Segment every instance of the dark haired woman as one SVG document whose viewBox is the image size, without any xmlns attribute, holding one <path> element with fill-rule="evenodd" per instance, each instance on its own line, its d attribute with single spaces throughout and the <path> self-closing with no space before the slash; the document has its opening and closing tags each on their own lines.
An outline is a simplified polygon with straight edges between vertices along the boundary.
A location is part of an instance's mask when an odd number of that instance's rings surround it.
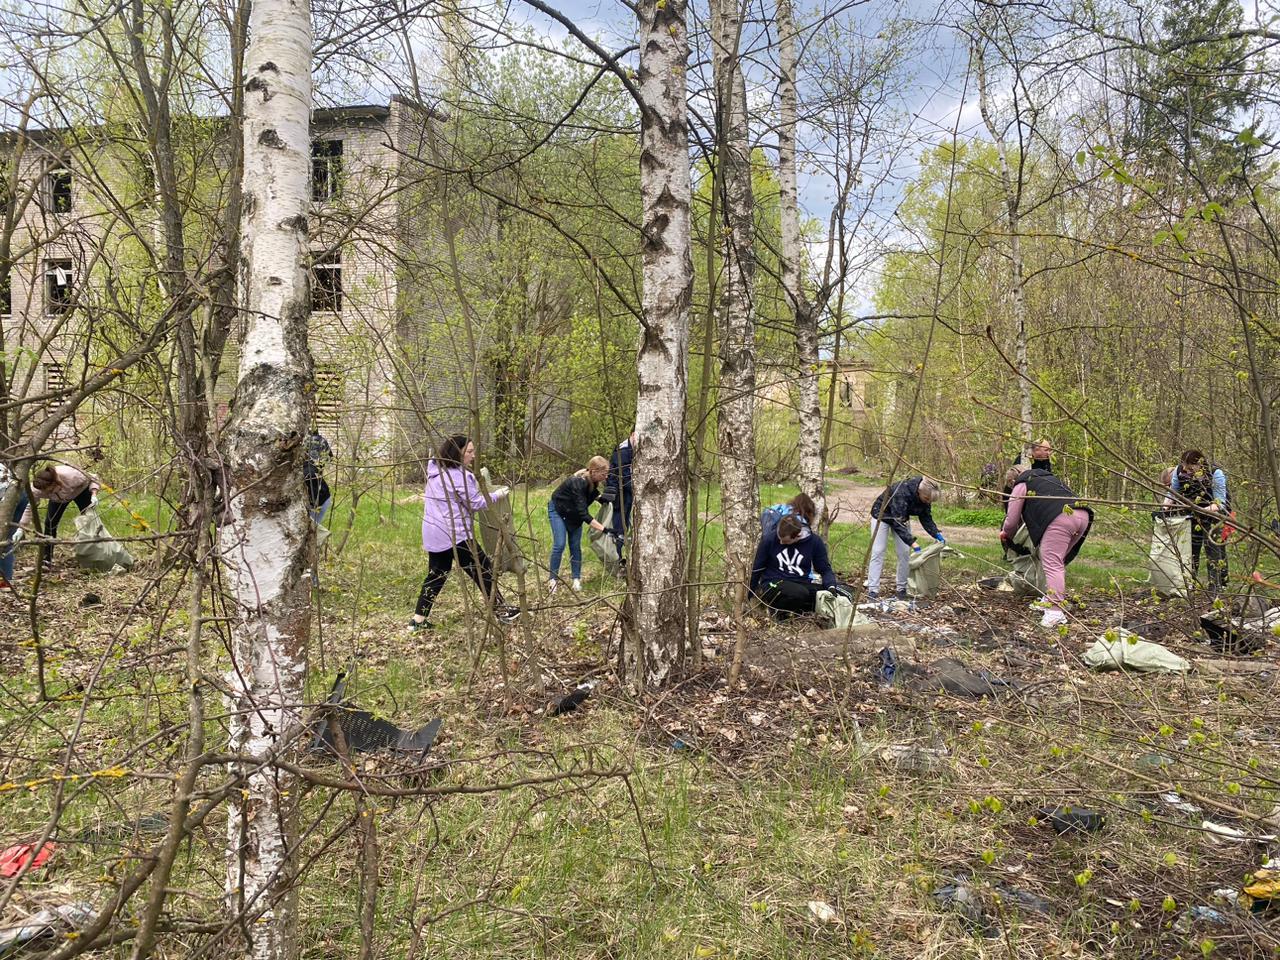
<svg viewBox="0 0 1280 960">
<path fill-rule="evenodd" d="M 501 487 L 491 491 L 488 497 L 481 493 L 478 481 L 470 469 L 475 460 L 475 445 L 464 435 L 452 435 L 442 443 L 435 457 L 428 462 L 422 529 L 423 548 L 428 553 L 429 566 L 409 629 L 413 632 L 431 628 L 429 618 L 435 599 L 446 582 L 455 560 L 480 588 L 486 598 L 493 597 L 496 615 L 507 622 L 519 615 L 517 610 L 503 605 L 494 580 L 491 562 L 474 538 L 474 513 L 489 506 L 509 493 L 509 488 Z"/>
<path fill-rule="evenodd" d="M 41 560 L 47 569 L 52 563 L 53 543 L 56 539 L 60 521 L 69 504 L 74 503 L 82 514 L 95 504 L 100 485 L 98 480 L 70 464 L 48 464 L 31 478 L 30 484 L 33 497 L 49 500 L 49 506 L 45 517 L 44 532 L 49 541 L 41 546 Z"/>
<path fill-rule="evenodd" d="M 810 496 L 802 492 L 786 502 L 772 505 L 763 511 L 760 518 L 762 527 L 762 532 L 767 534 L 775 530 L 780 520 L 786 516 L 796 516 L 803 523 L 806 528 L 812 528 L 816 520 L 816 505 Z"/>
</svg>

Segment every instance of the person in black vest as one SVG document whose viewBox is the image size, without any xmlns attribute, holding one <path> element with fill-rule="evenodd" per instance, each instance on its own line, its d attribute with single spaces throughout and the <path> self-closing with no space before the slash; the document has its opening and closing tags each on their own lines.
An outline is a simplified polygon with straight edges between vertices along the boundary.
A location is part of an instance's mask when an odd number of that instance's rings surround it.
<svg viewBox="0 0 1280 960">
<path fill-rule="evenodd" d="M 1227 554 L 1223 536 L 1224 522 L 1230 511 L 1230 501 L 1226 474 L 1218 465 L 1209 463 L 1201 451 L 1192 449 L 1184 452 L 1171 476 L 1169 487 L 1173 504 L 1192 507 L 1191 572 L 1193 578 L 1198 576 L 1200 554 L 1203 546 L 1206 557 L 1210 590 L 1214 594 L 1220 593 L 1227 581 Z"/>
<path fill-rule="evenodd" d="M 582 528 L 585 523 L 592 529 L 601 531 L 605 528 L 589 514 L 591 504 L 600 499 L 599 484 L 608 476 L 609 464 L 602 456 L 593 456 L 585 468 L 571 475 L 558 486 L 548 503 L 548 514 L 553 536 L 553 544 L 550 556 L 548 591 L 554 593 L 558 586 L 558 574 L 566 543 L 569 547 L 572 579 L 571 589 L 576 593 L 581 591 L 582 552 L 581 547 Z"/>
<path fill-rule="evenodd" d="M 613 504 L 612 528 L 619 547 L 619 562 L 625 563 L 622 553 L 622 548 L 629 530 L 633 496 L 632 479 L 632 467 L 636 444 L 636 433 L 634 429 L 614 450 L 609 461 L 609 472 L 604 495 L 602 499 Z"/>
<path fill-rule="evenodd" d="M 762 536 L 756 551 L 750 581 L 751 592 L 774 612 L 776 619 L 784 619 L 795 614 L 814 612 L 818 592 L 828 589 L 845 590 L 839 587 L 829 561 L 826 545 L 818 535 L 807 528 L 796 515 L 788 515 L 781 518 L 776 528 Z M 816 571 L 822 583 L 815 583 L 811 576 Z"/>
<path fill-rule="evenodd" d="M 305 441 L 303 468 L 304 481 L 307 491 L 311 517 L 317 525 L 322 524 L 332 505 L 332 494 L 323 474 L 324 467 L 332 455 L 332 449 L 326 438 L 317 431 L 313 430 Z"/>
<path fill-rule="evenodd" d="M 1011 488 L 1005 522 L 999 533 L 1002 546 L 1011 543 L 1020 526 L 1025 524 L 1031 541 L 1038 549 L 1045 576 L 1047 595 L 1040 605 L 1046 608 L 1040 625 L 1049 628 L 1065 623 L 1065 568 L 1074 559 L 1085 539 L 1093 519 L 1092 511 L 1080 502 L 1065 483 L 1048 471 L 1033 469 L 1019 472 L 1014 468 L 1006 477 Z"/>
<path fill-rule="evenodd" d="M 922 550 L 910 527 L 910 517 L 915 516 L 929 535 L 939 542 L 945 543 L 945 539 L 932 518 L 931 506 L 941 496 L 941 489 L 937 482 L 919 475 L 902 480 L 886 488 L 874 501 L 871 510 L 872 549 L 866 582 L 868 601 L 878 600 L 881 576 L 890 535 L 892 534 L 897 555 L 896 597 L 904 602 L 907 598 L 910 553 Z"/>
</svg>

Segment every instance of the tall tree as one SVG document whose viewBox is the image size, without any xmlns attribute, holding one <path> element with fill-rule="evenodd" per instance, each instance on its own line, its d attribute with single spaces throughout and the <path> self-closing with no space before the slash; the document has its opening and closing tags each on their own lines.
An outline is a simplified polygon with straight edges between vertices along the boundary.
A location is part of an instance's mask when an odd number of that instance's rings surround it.
<svg viewBox="0 0 1280 960">
<path fill-rule="evenodd" d="M 1014 329 L 1014 351 L 1020 403 L 1019 418 L 1019 436 L 1022 442 L 1022 455 L 1029 461 L 1033 429 L 1033 403 L 1028 350 L 1025 293 L 1026 275 L 1023 262 L 1020 235 L 1020 220 L 1024 179 L 1023 173 L 1024 151 L 1018 150 L 1016 172 L 1011 165 L 1004 129 L 997 121 L 991 92 L 985 53 L 991 27 L 990 19 L 979 18 L 979 34 L 971 44 L 971 58 L 978 83 L 980 112 L 985 126 L 996 147 L 999 160 L 1000 180 L 1007 220 L 1010 291 Z M 1015 125 L 1021 121 L 1018 112 L 1019 78 L 1015 76 Z"/>
<path fill-rule="evenodd" d="M 659 687 L 677 672 L 683 658 L 686 622 L 685 585 L 685 510 L 689 487 L 685 466 L 685 410 L 690 306 L 692 297 L 691 176 L 688 143 L 686 70 L 689 52 L 686 0 L 641 0 L 639 5 L 640 61 L 638 83 L 641 118 L 641 169 L 643 290 L 641 347 L 638 352 L 637 447 L 633 476 L 635 492 L 634 547 L 629 567 L 631 586 L 627 600 L 628 647 L 640 685 Z"/>
<path fill-rule="evenodd" d="M 302 480 L 302 454 L 308 426 L 308 392 L 314 374 L 307 336 L 310 302 L 307 263 L 309 196 L 312 27 L 308 5 L 292 0 L 254 0 L 249 21 L 249 44 L 244 61 L 243 200 L 240 284 L 246 322 L 232 415 L 227 430 L 227 459 L 233 492 L 232 521 L 220 531 L 221 546 L 236 604 L 232 635 L 230 739 L 232 750 L 243 758 L 244 791 L 235 795 L 228 821 L 228 889 L 233 911 L 246 917 L 247 955 L 262 960 L 285 960 L 300 954 L 293 872 L 297 791 L 292 778 L 273 762 L 298 729 L 303 701 L 310 608 L 311 527 Z"/>
<path fill-rule="evenodd" d="M 713 73 L 717 102 L 716 161 L 721 167 L 723 230 L 725 283 L 721 286 L 717 428 L 728 581 L 746 580 L 758 534 L 758 488 L 756 478 L 755 420 L 756 364 L 754 281 L 754 204 L 746 90 L 741 53 L 742 19 L 737 0 L 712 0 Z"/>
<path fill-rule="evenodd" d="M 799 377 L 799 486 L 816 502 L 818 523 L 825 515 L 823 446 L 819 367 L 818 311 L 806 292 L 802 272 L 804 257 L 800 225 L 796 150 L 798 119 L 797 73 L 797 33 L 791 0 L 778 0 L 776 7 L 776 24 L 779 46 L 779 90 L 780 112 L 778 132 L 781 249 L 780 254 L 781 281 L 794 321 Z"/>
</svg>

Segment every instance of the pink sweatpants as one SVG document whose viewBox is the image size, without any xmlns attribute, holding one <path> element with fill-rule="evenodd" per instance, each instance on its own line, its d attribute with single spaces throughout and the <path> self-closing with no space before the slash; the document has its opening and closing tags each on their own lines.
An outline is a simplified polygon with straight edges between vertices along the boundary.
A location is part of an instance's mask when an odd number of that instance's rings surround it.
<svg viewBox="0 0 1280 960">
<path fill-rule="evenodd" d="M 1064 513 L 1054 519 L 1045 530 L 1039 545 L 1040 559 L 1045 575 L 1048 600 L 1060 606 L 1065 598 L 1065 558 L 1074 546 L 1084 535 L 1089 525 L 1089 514 L 1083 510 L 1076 510 L 1070 513 Z"/>
</svg>

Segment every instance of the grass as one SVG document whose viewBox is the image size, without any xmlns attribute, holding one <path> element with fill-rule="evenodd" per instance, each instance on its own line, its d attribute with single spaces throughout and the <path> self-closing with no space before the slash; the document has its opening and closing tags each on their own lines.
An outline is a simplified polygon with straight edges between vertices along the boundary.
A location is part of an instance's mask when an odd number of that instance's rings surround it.
<svg viewBox="0 0 1280 960">
<path fill-rule="evenodd" d="M 941 640 L 929 656 L 959 656 L 1000 671 L 999 652 L 1012 648 L 1036 660 L 1033 694 L 995 704 L 906 695 L 873 687 L 865 670 L 791 671 L 756 658 L 745 689 L 731 692 L 716 674 L 641 704 L 607 683 L 579 713 L 551 721 L 532 711 L 601 665 L 614 619 L 607 604 L 540 600 L 534 622 L 543 669 L 525 661 L 518 635 L 509 642 L 518 710 L 507 714 L 493 650 L 482 655 L 477 675 L 461 576 L 442 593 L 438 632 L 410 637 L 401 632 L 424 572 L 416 488 L 360 503 L 346 549 L 323 560 L 318 598 L 323 628 L 313 637 L 311 690 L 319 700 L 337 671 L 358 664 L 353 699 L 405 726 L 444 716 L 443 766 L 429 784 L 477 787 L 585 770 L 617 770 L 627 778 L 583 776 L 533 787 L 439 798 L 368 798 L 380 851 L 377 957 L 404 957 L 418 934 L 417 957 L 807 958 L 1267 956 L 1277 944 L 1274 928 L 1240 914 L 1226 928 L 1174 926 L 1187 906 L 1211 902 L 1214 888 L 1238 886 L 1260 857 L 1252 846 L 1213 844 L 1190 819 L 1160 805 L 1135 758 L 1160 751 L 1177 762 L 1161 783 L 1229 805 L 1264 811 L 1274 798 L 1276 724 L 1270 687 L 1243 679 L 1086 676 L 1071 664 L 1088 625 L 1067 640 L 1031 635 L 1025 644 L 1010 640 L 1027 611 L 979 599 L 958 640 Z M 61 824 L 67 838 L 86 825 L 121 822 L 168 802 L 167 771 L 182 738 L 141 743 L 182 719 L 185 703 L 179 659 L 163 652 L 183 635 L 181 584 L 165 581 L 158 595 L 132 614 L 144 578 L 55 581 L 41 614 L 53 688 L 68 700 L 36 703 L 31 651 L 19 617 L 0 624 L 6 674 L 0 704 L 6 782 L 59 774 L 74 730 L 75 791 Z M 313 864 L 300 888 L 305 957 L 355 956 L 361 896 L 356 796 L 312 790 L 301 801 Z M 1125 539 L 1123 518 L 1105 515 L 1068 577 L 1086 591 L 1142 577 L 1142 536 Z M 216 916 L 223 826 L 219 823 L 183 850 L 171 910 L 178 916 Z M 65 843 L 53 886 L 36 877 L 23 888 L 30 897 L 109 897 L 116 853 Z M 1110 825 L 1103 834 L 1060 838 L 1028 823 L 1039 805 L 1066 800 L 1106 809 Z M 57 803 L 54 783 L 0 792 L 0 819 L 15 838 L 35 832 Z M 998 936 L 983 938 L 933 897 L 958 872 L 987 900 Z M 879 761 L 874 747 L 891 741 L 944 745 L 950 753 L 941 771 L 921 776 Z M 518 492 L 514 504 L 532 556 L 543 562 L 551 540 L 544 510 L 550 487 Z M 864 526 L 836 524 L 830 539 L 836 569 L 852 577 L 867 547 Z M 999 560 L 995 543 L 968 547 L 946 565 L 950 579 L 989 574 Z M 1051 902 L 1051 916 L 990 906 L 996 887 L 1026 889 Z M 359 771 L 369 784 L 412 785 L 381 757 L 365 757 Z M 751 626 L 782 661 L 799 646 L 795 629 Z M 616 590 L 588 552 L 587 598 Z M 720 527 L 711 523 L 705 581 L 719 577 Z M 119 533 L 135 520 L 120 504 L 104 503 L 107 523 Z M 75 690 L 101 663 L 108 666 L 87 705 Z M 156 504 L 135 500 L 131 509 L 162 529 L 166 518 Z M 219 643 L 209 642 L 207 673 L 215 678 L 228 667 Z M 104 608 L 81 612 L 77 600 L 90 586 L 104 597 Z M 970 643 L 982 626 L 1005 638 L 995 650 Z M 163 955 L 184 956 L 186 941 L 168 935 Z M 835 921 L 818 920 L 809 902 L 830 904 Z M 763 489 L 762 504 L 787 498 L 790 490 Z M 348 517 L 340 501 L 331 521 L 340 532 Z M 1090 616 L 1111 615 L 1094 591 Z M 207 735 L 219 744 L 222 723 L 213 719 Z M 718 511 L 714 490 L 704 512 Z"/>
</svg>

